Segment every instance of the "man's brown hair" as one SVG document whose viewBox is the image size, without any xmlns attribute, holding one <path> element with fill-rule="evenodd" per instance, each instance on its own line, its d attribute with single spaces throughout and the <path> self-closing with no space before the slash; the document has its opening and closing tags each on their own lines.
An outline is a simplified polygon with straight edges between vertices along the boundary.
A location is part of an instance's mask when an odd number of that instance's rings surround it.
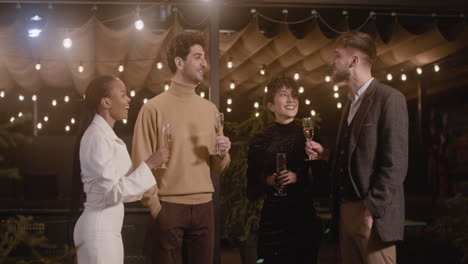
<svg viewBox="0 0 468 264">
<path fill-rule="evenodd" d="M 205 42 L 203 37 L 201 34 L 192 32 L 184 32 L 179 34 L 174 38 L 170 42 L 167 49 L 166 56 L 167 62 L 170 69 L 173 74 L 175 73 L 177 69 L 174 60 L 177 56 L 185 60 L 187 56 L 190 52 L 190 48 L 194 45 L 199 44 L 204 50 L 205 46 Z"/>
<path fill-rule="evenodd" d="M 373 39 L 369 34 L 357 31 L 349 31 L 339 36 L 336 41 L 336 46 L 338 47 L 355 49 L 365 54 L 367 58 L 365 58 L 369 65 L 372 65 L 375 60 L 377 55 L 376 47 L 375 43 Z"/>
</svg>

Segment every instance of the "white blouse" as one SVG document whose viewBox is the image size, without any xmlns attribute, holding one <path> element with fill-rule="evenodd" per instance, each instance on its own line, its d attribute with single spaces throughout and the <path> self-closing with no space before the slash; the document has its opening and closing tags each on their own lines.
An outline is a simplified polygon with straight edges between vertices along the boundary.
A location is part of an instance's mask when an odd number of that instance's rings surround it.
<svg viewBox="0 0 468 264">
<path fill-rule="evenodd" d="M 104 208 L 122 203 L 135 201 L 141 199 L 143 192 L 153 187 L 156 181 L 150 169 L 144 161 L 135 169 L 134 169 L 125 143 L 118 137 L 110 126 L 100 115 L 96 114 L 92 122 L 84 134 L 80 144 L 80 162 L 81 166 L 82 180 L 87 197 L 84 207 Z"/>
</svg>

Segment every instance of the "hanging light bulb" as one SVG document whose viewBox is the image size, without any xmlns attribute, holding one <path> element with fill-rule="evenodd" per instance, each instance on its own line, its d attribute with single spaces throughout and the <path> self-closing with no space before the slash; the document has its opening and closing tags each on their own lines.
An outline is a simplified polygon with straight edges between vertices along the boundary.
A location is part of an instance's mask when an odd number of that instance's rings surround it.
<svg viewBox="0 0 468 264">
<path fill-rule="evenodd" d="M 37 100 L 37 96 L 34 94 L 32 97 L 32 101 L 36 101 Z"/>
<path fill-rule="evenodd" d="M 68 49 L 72 47 L 72 40 L 68 37 L 66 37 L 63 41 L 62 43 L 64 47 L 64 48 Z"/>
<path fill-rule="evenodd" d="M 5 92 L 4 91 L 0 91 L 0 97 L 3 98 L 5 97 Z"/>
<path fill-rule="evenodd" d="M 234 82 L 231 82 L 229 86 L 231 90 L 235 89 L 236 85 Z"/>
<path fill-rule="evenodd" d="M 233 66 L 232 57 L 229 57 L 227 64 L 227 68 L 231 69 Z"/>
<path fill-rule="evenodd" d="M 259 117 L 260 115 L 259 111 L 258 113 L 257 111 L 255 114 L 255 117 Z"/>
<path fill-rule="evenodd" d="M 265 86 L 264 91 L 266 94 L 268 92 L 268 88 L 269 87 Z"/>
<path fill-rule="evenodd" d="M 227 99 L 227 104 L 230 105 L 232 104 L 232 99 L 230 98 Z"/>
<path fill-rule="evenodd" d="M 161 70 L 163 67 L 163 63 L 161 62 L 157 62 L 156 66 L 158 70 Z"/>
<path fill-rule="evenodd" d="M 140 12 L 140 8 L 138 5 L 136 9 L 136 13 L 135 24 L 134 22 L 135 28 L 139 31 L 141 31 L 144 27 L 144 22 L 141 20 L 139 12 Z"/>
<path fill-rule="evenodd" d="M 434 66 L 434 70 L 435 72 L 439 72 L 440 70 L 440 68 L 438 64 L 435 64 Z"/>
<path fill-rule="evenodd" d="M 203 99 L 205 96 L 205 92 L 201 91 L 203 92 L 200 92 L 200 95 Z"/>
<path fill-rule="evenodd" d="M 70 126 L 68 125 L 65 126 L 65 131 L 68 132 L 70 131 Z"/>
<path fill-rule="evenodd" d="M 123 72 L 124 70 L 124 66 L 125 65 L 121 64 L 118 66 L 118 70 L 119 72 Z"/>
<path fill-rule="evenodd" d="M 258 102 L 254 102 L 254 108 L 258 108 L 259 107 L 259 103 Z"/>
<path fill-rule="evenodd" d="M 123 124 L 127 124 L 127 119 L 124 119 L 122 120 Z"/>
<path fill-rule="evenodd" d="M 294 73 L 294 74 L 293 76 L 294 80 L 299 80 L 300 78 L 300 74 L 298 73 Z"/>
<path fill-rule="evenodd" d="M 22 117 L 23 115 L 22 111 L 21 113 L 20 111 L 18 114 L 18 117 Z"/>
<path fill-rule="evenodd" d="M 401 79 L 402 81 L 406 81 L 407 79 L 407 75 L 403 73 L 401 75 Z"/>
<path fill-rule="evenodd" d="M 229 107 L 227 107 L 226 111 L 230 113 L 231 111 L 232 113 L 232 109 Z"/>
<path fill-rule="evenodd" d="M 388 73 L 386 77 L 388 81 L 391 81 L 393 78 L 392 74 L 390 73 Z"/>
<path fill-rule="evenodd" d="M 31 28 L 33 29 L 29 29 L 28 32 L 28 36 L 32 38 L 36 38 L 37 37 L 41 34 L 42 30 L 38 28 Z"/>
<path fill-rule="evenodd" d="M 325 80 L 326 82 L 330 82 L 331 81 L 331 77 L 327 75 L 326 77 L 325 75 Z"/>
<path fill-rule="evenodd" d="M 168 85 L 167 80 L 164 85 L 164 90 L 167 91 L 169 90 L 169 83 Z"/>
<path fill-rule="evenodd" d="M 300 86 L 298 90 L 299 93 L 304 93 L 304 87 L 302 86 Z"/>
<path fill-rule="evenodd" d="M 42 123 L 39 122 L 37 125 L 37 127 L 39 130 L 42 129 Z"/>
<path fill-rule="evenodd" d="M 305 102 L 306 105 L 310 105 L 310 103 L 311 103 L 309 99 L 306 99 Z"/>
<path fill-rule="evenodd" d="M 131 90 L 130 92 L 130 96 L 133 97 L 135 97 L 136 93 L 134 90 Z"/>
<path fill-rule="evenodd" d="M 260 71 L 261 76 L 262 75 L 265 75 L 266 73 L 266 67 L 267 66 L 263 65 Z"/>
<path fill-rule="evenodd" d="M 54 98 L 51 103 L 53 105 L 51 106 L 56 106 L 57 104 L 57 102 Z"/>
<path fill-rule="evenodd" d="M 421 75 L 423 71 L 422 70 L 419 66 L 417 69 L 416 67 L 416 71 L 418 75 Z"/>
<path fill-rule="evenodd" d="M 24 100 L 24 96 L 23 95 L 19 95 L 18 98 L 21 102 L 22 101 Z"/>
<path fill-rule="evenodd" d="M 48 116 L 44 116 L 43 120 L 46 122 L 48 122 L 49 119 Z"/>
<path fill-rule="evenodd" d="M 10 120 L 11 124 L 12 123 L 15 121 L 15 117 L 11 117 Z"/>
<path fill-rule="evenodd" d="M 333 87 L 333 91 L 336 92 L 339 90 L 339 86 L 338 85 L 334 85 Z"/>
<path fill-rule="evenodd" d="M 144 97 L 143 102 L 145 105 L 148 101 L 148 99 L 146 98 L 145 99 Z"/>
<path fill-rule="evenodd" d="M 80 63 L 78 67 L 78 72 L 82 73 L 83 71 L 84 73 L 84 68 L 81 61 L 80 62 Z"/>
<path fill-rule="evenodd" d="M 41 68 L 41 63 L 38 61 L 35 65 L 35 68 L 38 72 Z"/>
<path fill-rule="evenodd" d="M 337 104 L 337 108 L 341 109 L 342 107 L 342 105 L 339 101 Z"/>
<path fill-rule="evenodd" d="M 315 110 L 311 110 L 310 112 L 311 116 L 315 116 L 316 114 Z"/>
<path fill-rule="evenodd" d="M 64 97 L 64 102 L 67 103 L 68 103 L 70 98 L 69 97 L 68 95 Z"/>
<path fill-rule="evenodd" d="M 334 94 L 334 98 L 339 98 L 339 95 L 336 91 Z"/>
<path fill-rule="evenodd" d="M 71 124 L 75 124 L 76 121 L 75 118 L 71 118 L 70 121 Z"/>
</svg>

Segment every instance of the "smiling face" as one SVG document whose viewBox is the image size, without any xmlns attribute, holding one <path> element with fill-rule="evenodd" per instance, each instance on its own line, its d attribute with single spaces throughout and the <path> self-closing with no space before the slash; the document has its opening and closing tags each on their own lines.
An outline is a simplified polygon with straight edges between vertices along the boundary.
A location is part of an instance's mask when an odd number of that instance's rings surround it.
<svg viewBox="0 0 468 264">
<path fill-rule="evenodd" d="M 120 79 L 115 79 L 110 85 L 109 92 L 108 96 L 102 99 L 106 100 L 107 108 L 109 112 L 110 116 L 114 121 L 119 120 L 128 119 L 128 114 L 130 99 L 127 95 L 126 88 L 124 84 Z"/>
<path fill-rule="evenodd" d="M 179 72 L 183 82 L 190 84 L 197 84 L 203 81 L 204 75 L 207 69 L 207 63 L 205 57 L 205 53 L 202 46 L 198 44 L 194 44 L 196 45 L 191 46 L 190 51 L 184 61 L 181 57 L 176 57 L 177 72 Z"/>
<path fill-rule="evenodd" d="M 294 120 L 294 118 L 297 114 L 299 105 L 298 94 L 292 89 L 284 86 L 277 90 L 272 102 L 268 103 L 268 108 L 273 112 L 275 116 L 275 120 L 279 123 L 284 123 L 282 124 L 288 123 Z"/>
</svg>

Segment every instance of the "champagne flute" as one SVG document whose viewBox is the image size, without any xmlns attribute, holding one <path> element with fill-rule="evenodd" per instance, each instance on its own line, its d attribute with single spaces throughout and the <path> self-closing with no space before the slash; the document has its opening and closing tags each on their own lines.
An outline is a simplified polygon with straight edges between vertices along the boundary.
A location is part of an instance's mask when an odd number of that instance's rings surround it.
<svg viewBox="0 0 468 264">
<path fill-rule="evenodd" d="M 306 117 L 302 119 L 303 129 L 304 135 L 306 139 L 306 141 L 312 141 L 312 140 L 314 136 L 314 123 L 311 117 Z M 312 155 L 309 155 L 309 158 L 305 160 L 313 160 L 315 159 L 310 156 Z"/>
<path fill-rule="evenodd" d="M 286 153 L 277 153 L 276 158 L 276 168 L 277 176 L 275 180 L 276 183 L 278 180 L 278 176 L 279 176 L 281 171 L 286 170 L 287 166 L 287 164 Z M 287 195 L 285 191 L 282 189 L 277 189 L 277 191 L 272 194 L 275 196 L 285 196 Z"/>
<path fill-rule="evenodd" d="M 218 113 L 216 114 L 215 123 L 215 131 L 217 136 L 223 135 L 222 134 L 224 123 L 224 114 L 222 113 Z M 216 149 L 216 155 L 221 155 L 220 151 L 217 146 Z"/>
<path fill-rule="evenodd" d="M 161 143 L 162 148 L 166 148 L 169 150 L 170 150 L 172 142 L 172 136 L 170 124 L 166 123 L 161 126 L 162 136 L 162 145 Z M 167 168 L 168 168 L 166 162 L 165 162 L 159 167 L 164 169 Z"/>
</svg>

